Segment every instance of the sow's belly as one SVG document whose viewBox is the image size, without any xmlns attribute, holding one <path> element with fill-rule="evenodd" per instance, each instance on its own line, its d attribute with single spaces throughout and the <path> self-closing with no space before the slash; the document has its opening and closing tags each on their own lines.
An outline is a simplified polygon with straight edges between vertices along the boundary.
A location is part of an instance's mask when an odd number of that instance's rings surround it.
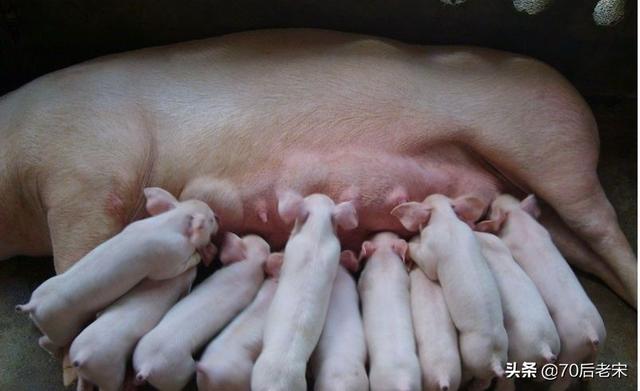
<svg viewBox="0 0 640 391">
<path fill-rule="evenodd" d="M 355 202 L 359 220 L 359 227 L 353 231 L 338 233 L 344 248 L 358 249 L 365 237 L 376 231 L 390 230 L 405 236 L 408 234 L 390 213 L 395 206 L 404 201 L 420 201 L 430 194 L 439 193 L 452 197 L 474 195 L 488 205 L 495 195 L 504 191 L 506 185 L 481 158 L 462 146 L 447 143 L 428 147 L 418 153 L 389 152 L 383 147 L 369 146 L 360 148 L 342 147 L 330 152 L 307 149 L 302 146 L 294 147 L 281 158 L 270 162 L 255 161 L 255 166 L 248 166 L 233 178 L 219 179 L 207 176 L 192 179 L 187 183 L 182 197 L 204 198 L 221 217 L 222 229 L 241 233 L 256 233 L 262 236 L 277 250 L 285 244 L 291 228 L 284 225 L 277 213 L 277 193 L 283 190 L 293 190 L 305 195 L 313 193 L 325 193 L 337 202 L 348 200 Z"/>
</svg>

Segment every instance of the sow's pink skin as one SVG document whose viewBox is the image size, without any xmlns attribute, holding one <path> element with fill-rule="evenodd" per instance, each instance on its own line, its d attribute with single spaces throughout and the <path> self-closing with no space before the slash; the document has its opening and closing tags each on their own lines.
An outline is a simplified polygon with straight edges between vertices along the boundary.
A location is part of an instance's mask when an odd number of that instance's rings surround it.
<svg viewBox="0 0 640 391">
<path fill-rule="evenodd" d="M 341 255 L 341 262 L 333 286 L 328 311 L 323 330 L 318 343 L 310 360 L 310 366 L 314 381 L 314 391 L 323 391 L 345 390 L 354 391 L 366 391 L 370 389 L 365 366 L 367 353 L 362 320 L 359 308 L 359 299 L 356 284 L 349 271 L 356 272 L 359 266 L 358 260 L 352 251 L 344 251 Z"/>
<path fill-rule="evenodd" d="M 146 279 L 104 310 L 97 319 L 81 332 L 74 340 L 70 348 L 70 360 L 77 369 L 80 383 L 85 381 L 96 386 L 105 391 L 116 391 L 121 389 L 124 381 L 127 363 L 138 341 L 156 325 L 162 317 L 180 297 L 188 292 L 196 275 L 196 268 L 192 268 L 176 277 L 159 281 Z"/>
<path fill-rule="evenodd" d="M 27 304 L 15 306 L 18 312 L 28 312 L 32 320 L 44 335 L 41 345 L 49 350 L 56 350 L 69 344 L 87 322 L 99 311 L 127 292 L 144 278 L 155 280 L 167 279 L 177 276 L 198 263 L 201 258 L 193 255 L 198 250 L 208 263 L 216 251 L 210 242 L 211 236 L 217 232 L 218 226 L 214 213 L 204 202 L 194 200 L 179 202 L 169 193 L 159 188 L 147 188 L 144 192 L 147 199 L 146 207 L 152 217 L 132 223 L 119 234 L 97 247 L 67 271 L 46 281 L 35 290 Z"/>
<path fill-rule="evenodd" d="M 402 390 L 421 391 L 421 375 L 412 323 L 409 288 L 410 280 L 404 262 L 408 244 L 393 233 L 384 232 L 376 234 L 371 241 L 366 241 L 362 244 L 361 257 L 366 259 L 365 267 L 359 278 L 358 287 L 362 305 L 364 328 L 370 361 L 370 383 L 372 391 Z"/>
<path fill-rule="evenodd" d="M 241 239 L 233 234 L 227 233 L 220 256 L 221 261 L 227 265 L 202 282 L 188 295 L 176 304 L 163 318 L 157 326 L 141 339 L 134 352 L 133 363 L 136 374 L 136 379 L 139 383 L 146 381 L 160 390 L 181 390 L 196 372 L 196 364 L 192 355 L 206 343 L 244 308 L 252 301 L 264 280 L 264 265 L 269 255 L 269 245 L 258 236 L 248 235 Z"/>
<path fill-rule="evenodd" d="M 400 183 L 411 200 L 424 199 L 428 194 L 441 193 L 454 198 L 470 192 L 480 192 L 487 202 L 513 187 L 526 188 L 539 195 L 559 218 L 543 221 L 553 235 L 567 237 L 561 249 L 570 261 L 617 287 L 635 304 L 638 263 L 598 179 L 598 126 L 586 102 L 564 77 L 542 62 L 517 54 L 469 46 L 421 46 L 363 35 L 310 29 L 252 31 L 118 54 L 79 64 L 39 78 L 0 98 L 0 260 L 17 255 L 54 255 L 56 270 L 61 273 L 99 244 L 118 233 L 142 209 L 141 183 L 181 191 L 179 199 L 202 198 L 221 214 L 225 231 L 256 232 L 275 247 L 285 244 L 289 230 L 276 222 L 274 186 L 279 179 L 303 172 L 309 183 L 308 192 L 324 193 L 336 200 L 345 187 L 355 183 L 360 191 L 358 239 L 343 238 L 343 245 L 355 250 L 370 232 L 401 230 L 385 200 L 399 194 L 393 188 Z M 294 155 L 319 155 L 319 164 L 310 166 L 288 162 Z"/>
<path fill-rule="evenodd" d="M 492 234 L 477 232 L 476 236 L 489 266 L 497 283 L 500 292 L 505 326 L 509 341 L 508 360 L 521 366 L 523 362 L 535 362 L 538 369 L 547 363 L 555 362 L 560 351 L 560 340 L 553 321 L 546 306 L 535 285 L 513 258 L 508 248 L 500 239 Z M 515 389 L 513 379 L 500 379 L 503 382 L 512 384 L 500 386 L 500 390 Z"/>
<path fill-rule="evenodd" d="M 412 318 L 422 372 L 423 391 L 455 391 L 459 388 L 461 380 L 461 359 L 459 353 L 457 331 L 451 319 L 440 285 L 428 279 L 422 270 L 416 267 L 410 273 L 410 286 Z"/>
<path fill-rule="evenodd" d="M 268 274 L 271 278 L 266 279 L 251 304 L 246 308 L 208 345 L 197 364 L 197 384 L 199 390 L 208 391 L 241 391 L 250 390 L 252 368 L 262 348 L 263 332 L 265 318 L 277 287 L 277 278 L 282 260 L 282 253 L 275 253 L 270 255 L 265 265 Z"/>
<path fill-rule="evenodd" d="M 534 196 L 529 196 L 521 202 L 509 195 L 501 195 L 491 204 L 490 219 L 478 224 L 478 229 L 497 233 L 512 253 L 513 257 L 535 284 L 550 312 L 560 338 L 561 348 L 558 358 L 559 363 L 575 363 L 583 361 L 594 361 L 599 347 L 604 343 L 606 336 L 604 324 L 596 308 L 590 300 L 573 272 L 552 241 L 548 232 L 536 220 L 539 210 Z M 559 390 L 568 388 L 572 380 L 568 376 L 557 380 L 552 387 Z"/>
<path fill-rule="evenodd" d="M 333 285 L 338 268 L 340 255 L 340 243 L 336 235 L 337 226 L 347 229 L 354 229 L 358 223 L 356 212 L 351 202 L 347 201 L 337 205 L 327 196 L 320 194 L 312 194 L 303 199 L 298 193 L 286 192 L 280 194 L 278 206 L 279 214 L 285 223 L 296 222 L 284 251 L 284 261 L 277 290 L 267 316 L 264 333 L 263 349 L 253 369 L 251 383 L 251 389 L 255 391 L 307 391 L 305 375 L 307 362 L 320 338 L 325 321 Z"/>
<path fill-rule="evenodd" d="M 503 369 L 507 359 L 507 335 L 503 323 L 503 316 L 498 288 L 482 254 L 472 230 L 457 215 L 466 221 L 476 221 L 483 213 L 481 203 L 471 195 L 452 200 L 442 195 L 437 194 L 427 197 L 422 203 L 410 202 L 399 205 L 392 212 L 409 231 L 420 231 L 420 235 L 409 243 L 410 256 L 432 281 L 439 281 L 452 319 L 459 332 L 459 344 L 463 364 L 478 383 L 487 387 L 493 377 L 503 375 Z"/>
</svg>

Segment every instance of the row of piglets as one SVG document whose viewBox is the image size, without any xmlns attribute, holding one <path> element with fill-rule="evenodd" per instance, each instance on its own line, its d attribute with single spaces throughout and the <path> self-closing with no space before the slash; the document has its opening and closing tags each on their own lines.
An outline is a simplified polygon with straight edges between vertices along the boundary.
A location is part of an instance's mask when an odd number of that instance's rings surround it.
<svg viewBox="0 0 640 391">
<path fill-rule="evenodd" d="M 285 222 L 296 222 L 283 254 L 269 254 L 269 244 L 253 234 L 242 238 L 228 232 L 220 257 L 225 267 L 198 285 L 190 294 L 175 303 L 190 288 L 198 258 L 189 257 L 179 275 L 146 278 L 105 310 L 72 342 L 70 357 L 79 374 L 79 390 L 93 383 L 105 390 L 121 388 L 128 357 L 132 355 L 137 384 L 145 381 L 162 390 L 182 389 L 196 372 L 200 390 L 306 390 L 307 362 L 317 390 L 325 390 L 454 389 L 471 379 L 471 388 L 485 389 L 496 376 L 500 388 L 513 388 L 513 384 L 503 377 L 505 361 L 551 362 L 558 356 L 562 363 L 595 358 L 596 345 L 605 339 L 602 320 L 542 227 L 523 210 L 534 210 L 533 197 L 520 203 L 505 195 L 493 203 L 489 220 L 479 223 L 476 229 L 497 232 L 501 237 L 473 231 L 456 216 L 465 203 L 434 194 L 421 203 L 402 203 L 393 212 L 408 230 L 421 232 L 409 245 L 393 233 L 380 233 L 362 244 L 360 259 L 368 259 L 357 286 L 347 270 L 358 270 L 358 260 L 350 250 L 341 253 L 335 227 L 356 228 L 358 217 L 350 201 L 336 205 L 327 196 L 316 194 L 304 198 L 292 192 L 279 196 L 278 212 Z M 91 255 L 111 241 L 106 242 L 78 263 L 89 264 L 83 273 L 76 272 L 74 290 L 110 297 L 90 300 L 81 315 L 72 315 L 67 325 L 54 324 L 65 316 L 45 318 L 32 308 L 47 308 L 47 297 L 63 311 L 66 304 L 52 298 L 72 296 L 54 285 L 42 294 L 41 288 L 77 268 L 50 280 L 36 290 L 30 303 L 19 308 L 28 311 L 45 336 L 47 348 L 66 346 L 51 331 L 76 326 L 71 339 L 93 315 L 118 297 L 107 290 L 122 273 L 116 272 L 125 261 L 98 264 Z M 159 220 L 153 228 L 162 232 L 173 224 L 169 214 L 186 207 L 161 189 L 146 189 L 149 213 L 155 216 L 132 225 Z M 207 220 L 193 214 L 180 227 L 183 240 L 202 229 L 210 236 L 218 229 L 214 218 Z M 208 239 L 190 249 L 210 261 L 214 252 Z M 126 236 L 146 237 L 128 228 L 111 240 L 132 246 Z M 408 274 L 404 264 L 406 249 L 418 266 Z M 83 286 L 83 280 L 93 283 L 105 277 L 110 281 L 96 289 Z M 217 334 L 196 364 L 192 356 Z M 263 268 L 273 277 L 282 263 L 279 281 L 264 278 Z M 368 349 L 370 383 L 365 368 Z M 563 379 L 555 386 L 560 389 L 569 385 Z M 362 304 L 362 318 L 358 306 L 358 293 Z"/>
<path fill-rule="evenodd" d="M 411 297 L 414 332 L 417 341 L 424 388 L 431 390 L 455 389 L 462 383 L 470 382 L 470 389 L 487 389 L 495 377 L 499 390 L 515 389 L 513 381 L 504 377 L 505 362 L 535 362 L 538 368 L 550 362 L 570 363 L 595 360 L 599 344 L 603 343 L 606 335 L 602 319 L 568 265 L 552 242 L 548 233 L 533 217 L 539 213 L 533 195 L 520 202 L 508 195 L 499 196 L 492 204 L 488 220 L 471 225 L 479 231 L 489 231 L 493 233 L 475 232 L 457 216 L 465 209 L 465 199 L 450 199 L 441 195 L 431 195 L 422 202 L 407 202 L 396 207 L 392 212 L 408 230 L 421 232 L 409 242 L 409 255 L 420 269 L 411 270 Z M 567 376 L 555 381 L 551 389 L 567 389 L 572 380 Z M 375 357 L 371 351 L 372 370 Z M 366 306 L 362 295 L 364 312 Z"/>
<path fill-rule="evenodd" d="M 159 188 L 146 188 L 145 193 L 147 200 L 146 208 L 152 217 L 129 224 L 122 232 L 98 246 L 65 272 L 47 280 L 34 291 L 28 304 L 16 306 L 16 311 L 27 313 L 42 333 L 40 345 L 54 355 L 58 355 L 98 313 L 143 281 L 137 289 L 137 296 L 144 296 L 146 291 L 174 291 L 174 295 L 163 298 L 166 302 L 176 301 L 180 292 L 190 285 L 193 275 L 186 272 L 202 261 L 209 263 L 217 251 L 211 242 L 211 237 L 219 230 L 215 214 L 204 202 L 194 200 L 179 202 L 167 192 Z M 182 280 L 166 281 L 175 278 Z"/>
<path fill-rule="evenodd" d="M 282 257 L 269 252 L 269 244 L 253 234 L 242 239 L 228 232 L 220 257 L 222 263 L 226 266 L 198 285 L 192 293 L 188 294 L 196 273 L 195 265 L 202 259 L 209 264 L 216 252 L 210 239 L 218 230 L 217 218 L 208 206 L 198 201 L 179 202 L 167 192 L 158 188 L 147 188 L 145 192 L 150 217 L 132 224 L 116 236 L 96 248 L 66 272 L 48 280 L 35 290 L 28 304 L 16 306 L 18 311 L 27 312 L 43 334 L 39 344 L 56 356 L 70 343 L 69 358 L 78 373 L 78 389 L 89 389 L 95 385 L 104 390 L 119 390 L 124 384 L 127 363 L 133 354 L 137 382 L 147 381 L 161 389 L 181 389 L 196 371 L 191 354 L 205 344 L 256 297 L 254 301 L 230 327 L 240 329 L 232 340 L 244 339 L 237 348 L 239 360 L 245 348 L 259 351 L 261 330 L 246 335 L 246 326 L 262 318 L 274 290 L 274 278 L 264 281 L 265 270 L 272 278 L 278 273 Z M 209 368 L 206 364 L 213 353 L 203 355 L 203 368 Z"/>
</svg>

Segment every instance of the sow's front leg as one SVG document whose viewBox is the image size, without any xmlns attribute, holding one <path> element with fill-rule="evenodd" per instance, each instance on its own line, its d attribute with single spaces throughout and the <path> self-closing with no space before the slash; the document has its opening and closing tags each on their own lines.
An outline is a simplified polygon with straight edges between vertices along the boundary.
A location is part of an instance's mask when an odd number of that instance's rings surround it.
<svg viewBox="0 0 640 391">
<path fill-rule="evenodd" d="M 57 157 L 51 160 L 50 166 L 43 168 L 43 174 L 46 178 L 40 191 L 40 197 L 43 202 L 49 228 L 56 273 L 62 273 L 99 244 L 120 232 L 123 228 L 134 220 L 143 217 L 145 212 L 143 190 L 150 182 L 151 170 L 155 157 L 155 141 L 148 133 L 139 129 L 128 129 L 124 131 L 110 131 L 110 139 L 101 146 L 89 145 L 98 141 L 87 141 L 85 137 L 64 137 L 64 147 L 57 151 Z M 85 133 L 91 134 L 96 133 L 85 129 Z M 82 132 L 76 128 L 76 135 Z"/>
</svg>

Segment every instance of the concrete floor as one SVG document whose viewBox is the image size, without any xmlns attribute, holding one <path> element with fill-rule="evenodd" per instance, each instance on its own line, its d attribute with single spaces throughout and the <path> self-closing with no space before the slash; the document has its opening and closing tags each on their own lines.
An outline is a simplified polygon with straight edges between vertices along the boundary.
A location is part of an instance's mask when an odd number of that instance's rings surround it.
<svg viewBox="0 0 640 391">
<path fill-rule="evenodd" d="M 26 317 L 14 314 L 14 305 L 28 301 L 31 291 L 53 274 L 52 262 L 48 259 L 16 258 L 0 263 L 0 390 L 63 390 L 61 378 L 61 364 L 39 348 L 37 344 L 38 332 Z M 598 120 L 601 132 L 602 150 L 600 174 L 606 190 L 619 215 L 621 225 L 632 245 L 636 248 L 637 223 L 636 218 L 637 199 L 636 170 L 636 100 L 600 99 L 590 101 Z M 599 282 L 581 275 L 580 279 L 589 295 L 603 316 L 608 335 L 605 347 L 599 356 L 598 362 L 628 364 L 628 377 L 620 379 L 596 379 L 573 388 L 584 390 L 635 390 L 637 382 L 637 314 Z M 520 384 L 517 389 L 536 389 L 545 388 L 534 384 Z"/>
</svg>

